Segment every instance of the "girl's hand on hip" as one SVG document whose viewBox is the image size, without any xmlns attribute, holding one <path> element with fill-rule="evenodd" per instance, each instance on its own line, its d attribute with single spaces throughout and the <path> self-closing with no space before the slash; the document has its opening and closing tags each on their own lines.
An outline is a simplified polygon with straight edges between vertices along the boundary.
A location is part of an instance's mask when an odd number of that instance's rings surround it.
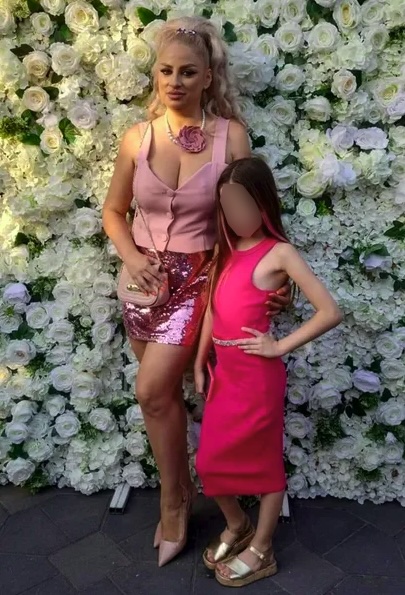
<svg viewBox="0 0 405 595">
<path fill-rule="evenodd" d="M 242 331 L 254 336 L 251 338 L 246 338 L 238 340 L 238 347 L 247 354 L 265 357 L 268 358 L 274 358 L 283 355 L 278 342 L 271 333 L 265 334 L 255 329 L 242 327 Z"/>
<path fill-rule="evenodd" d="M 267 314 L 273 316 L 277 315 L 283 310 L 287 308 L 291 301 L 291 286 L 289 282 L 288 282 L 275 292 L 269 293 L 268 300 L 266 303 L 268 310 Z"/>
</svg>

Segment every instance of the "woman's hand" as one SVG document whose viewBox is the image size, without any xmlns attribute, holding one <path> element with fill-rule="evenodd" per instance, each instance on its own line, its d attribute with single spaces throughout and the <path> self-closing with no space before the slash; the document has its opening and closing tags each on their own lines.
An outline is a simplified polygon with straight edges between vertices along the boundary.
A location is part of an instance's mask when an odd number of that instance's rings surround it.
<svg viewBox="0 0 405 595">
<path fill-rule="evenodd" d="M 146 294 L 156 294 L 158 291 L 164 279 L 164 273 L 160 270 L 161 266 L 157 259 L 140 253 L 138 253 L 135 257 L 131 258 L 131 262 L 125 263 L 131 277 L 140 290 Z"/>
<path fill-rule="evenodd" d="M 201 368 L 195 368 L 194 371 L 194 377 L 195 389 L 197 394 L 200 394 L 205 396 L 205 390 L 206 378 L 204 370 Z"/>
<path fill-rule="evenodd" d="M 265 305 L 268 306 L 268 310 L 267 315 L 274 316 L 278 314 L 283 310 L 288 307 L 291 301 L 291 286 L 288 280 L 288 282 L 275 292 L 269 293 L 268 300 Z"/>
<path fill-rule="evenodd" d="M 251 338 L 246 338 L 238 340 L 238 347 L 247 354 L 260 356 L 270 358 L 280 357 L 282 355 L 279 343 L 273 336 L 272 333 L 266 334 L 254 329 L 242 327 L 242 331 L 254 336 Z"/>
</svg>

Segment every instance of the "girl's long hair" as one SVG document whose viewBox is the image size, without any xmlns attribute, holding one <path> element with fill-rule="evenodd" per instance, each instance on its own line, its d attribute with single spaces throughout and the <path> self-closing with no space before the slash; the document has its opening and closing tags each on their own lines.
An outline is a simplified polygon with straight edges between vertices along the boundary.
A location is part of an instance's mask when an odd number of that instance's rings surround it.
<svg viewBox="0 0 405 595">
<path fill-rule="evenodd" d="M 262 215 L 262 230 L 265 235 L 283 242 L 289 242 L 282 224 L 281 213 L 281 205 L 272 173 L 269 167 L 261 158 L 252 157 L 237 160 L 228 165 L 219 178 L 216 189 L 216 203 L 218 244 L 211 275 L 210 292 L 211 298 L 214 289 L 225 266 L 230 257 L 238 238 L 226 221 L 220 200 L 220 192 L 223 185 L 231 182 L 241 184 L 253 198 Z"/>
<path fill-rule="evenodd" d="M 175 41 L 183 43 L 198 53 L 212 70 L 212 82 L 210 86 L 204 93 L 202 100 L 202 106 L 208 114 L 229 119 L 233 118 L 243 123 L 241 112 L 236 100 L 237 93 L 231 78 L 228 62 L 228 54 L 226 45 L 214 24 L 204 17 L 184 17 L 173 19 L 166 22 L 157 33 L 156 44 L 156 55 L 169 44 Z M 153 71 L 154 83 L 152 98 L 149 108 L 149 119 L 152 120 L 164 113 L 164 108 L 161 104 L 159 98 L 154 67 Z"/>
</svg>

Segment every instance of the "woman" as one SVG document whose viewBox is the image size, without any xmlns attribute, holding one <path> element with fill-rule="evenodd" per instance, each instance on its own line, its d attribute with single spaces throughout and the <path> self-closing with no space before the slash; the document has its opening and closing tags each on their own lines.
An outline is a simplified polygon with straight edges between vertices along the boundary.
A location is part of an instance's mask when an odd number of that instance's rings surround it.
<svg viewBox="0 0 405 595">
<path fill-rule="evenodd" d="M 184 18 L 167 22 L 159 33 L 157 41 L 157 58 L 154 68 L 154 94 L 150 109 L 150 122 L 135 125 L 126 132 L 121 144 L 103 213 L 104 229 L 114 244 L 136 285 L 146 293 L 156 293 L 162 280 L 162 274 L 152 250 L 153 246 L 147 226 L 169 278 L 170 299 L 164 306 L 146 308 L 123 303 L 124 321 L 132 348 L 140 364 L 136 382 L 136 397 L 142 409 L 148 435 L 160 475 L 161 487 L 161 519 L 155 535 L 155 546 L 159 546 L 159 566 L 166 564 L 182 550 L 186 542 L 187 524 L 196 490 L 191 481 L 188 463 L 186 429 L 187 422 L 182 393 L 182 376 L 193 354 L 207 299 L 207 280 L 215 242 L 214 197 L 217 180 L 229 162 L 250 155 L 249 139 L 230 85 L 226 48 L 213 24 L 203 18 Z M 135 216 L 132 235 L 125 220 L 134 194 L 143 212 Z M 274 313 L 289 301 L 289 286 L 272 299 Z"/>
</svg>

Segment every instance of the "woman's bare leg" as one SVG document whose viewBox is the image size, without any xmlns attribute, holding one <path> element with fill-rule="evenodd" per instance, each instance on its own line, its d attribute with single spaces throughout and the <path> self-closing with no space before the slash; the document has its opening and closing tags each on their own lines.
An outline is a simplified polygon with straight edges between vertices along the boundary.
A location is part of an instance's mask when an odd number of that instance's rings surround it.
<svg viewBox="0 0 405 595">
<path fill-rule="evenodd" d="M 193 347 L 148 343 L 143 352 L 136 382 L 136 397 L 142 409 L 146 428 L 160 476 L 161 484 L 161 509 L 163 538 L 168 541 L 179 541 L 180 509 L 183 495 L 182 486 L 189 490 L 191 483 L 188 465 L 187 440 L 187 418 L 182 395 L 180 388 L 184 371 L 193 352 Z"/>
</svg>

